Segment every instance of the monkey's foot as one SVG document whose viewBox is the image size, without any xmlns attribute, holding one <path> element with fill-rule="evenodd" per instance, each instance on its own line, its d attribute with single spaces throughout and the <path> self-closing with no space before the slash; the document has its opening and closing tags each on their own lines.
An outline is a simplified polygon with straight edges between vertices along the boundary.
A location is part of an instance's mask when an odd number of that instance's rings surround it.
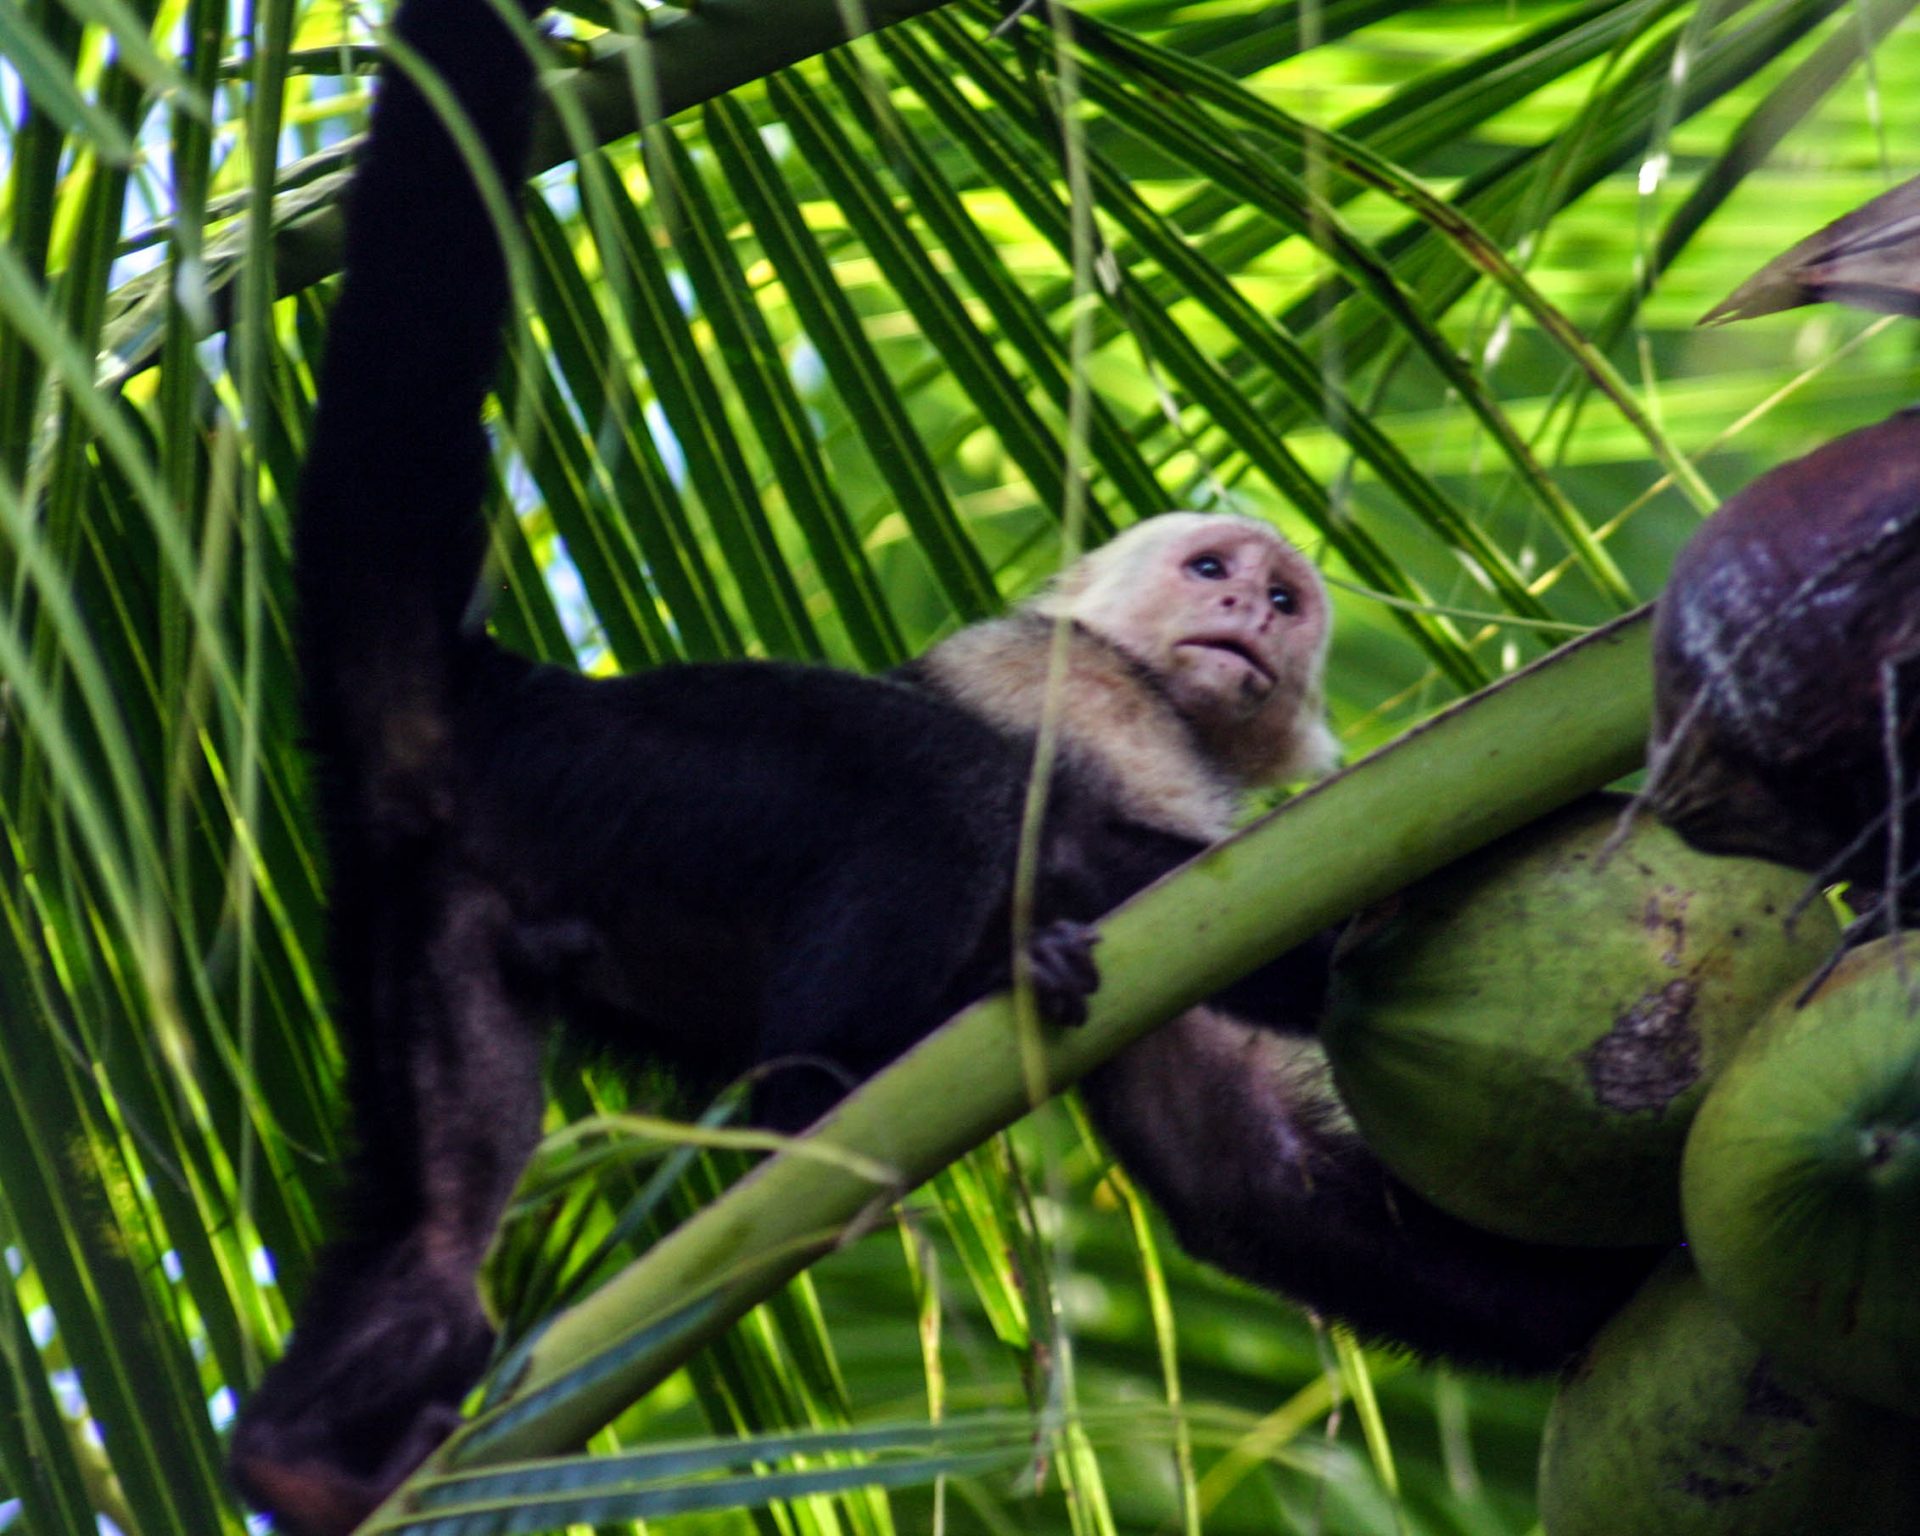
<svg viewBox="0 0 1920 1536">
<path fill-rule="evenodd" d="M 449 1405 L 429 1404 L 408 1426 L 385 1463 L 369 1474 L 358 1474 L 323 1456 L 278 1453 L 255 1434 L 248 1449 L 236 1449 L 230 1460 L 231 1476 L 248 1503 L 273 1515 L 276 1530 L 288 1536 L 341 1536 L 356 1529 L 403 1479 L 423 1462 L 459 1423 L 458 1411 Z"/>
<path fill-rule="evenodd" d="M 246 1500 L 273 1516 L 276 1529 L 291 1536 L 346 1536 L 457 1427 L 460 1402 L 485 1367 L 493 1336 L 468 1277 L 441 1275 L 418 1263 L 407 1249 L 370 1258 L 343 1244 L 317 1274 L 290 1348 L 243 1407 L 230 1449 L 229 1472 Z"/>
<path fill-rule="evenodd" d="M 1037 1009 L 1044 1022 L 1061 1028 L 1081 1025 L 1087 1017 L 1087 999 L 1099 986 L 1099 972 L 1092 952 L 1100 937 L 1090 925 L 1059 919 L 1036 930 L 1029 944 L 1030 971 Z"/>
</svg>

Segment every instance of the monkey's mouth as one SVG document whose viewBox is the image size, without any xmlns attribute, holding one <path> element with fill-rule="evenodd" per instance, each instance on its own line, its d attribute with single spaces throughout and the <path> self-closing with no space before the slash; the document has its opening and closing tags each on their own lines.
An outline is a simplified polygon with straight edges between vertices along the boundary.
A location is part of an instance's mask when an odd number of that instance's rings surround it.
<svg viewBox="0 0 1920 1536">
<path fill-rule="evenodd" d="M 1270 666 L 1245 643 L 1226 637 L 1195 637 L 1178 642 L 1183 647 L 1216 652 L 1235 658 L 1260 680 L 1261 686 L 1271 686 L 1276 678 Z"/>
</svg>

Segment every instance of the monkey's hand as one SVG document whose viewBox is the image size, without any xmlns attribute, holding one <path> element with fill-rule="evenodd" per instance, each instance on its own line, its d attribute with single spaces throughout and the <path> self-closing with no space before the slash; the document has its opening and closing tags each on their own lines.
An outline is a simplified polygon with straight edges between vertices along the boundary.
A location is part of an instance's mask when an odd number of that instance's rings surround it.
<svg viewBox="0 0 1920 1536">
<path fill-rule="evenodd" d="M 1099 973 L 1092 951 L 1100 936 L 1090 926 L 1069 920 L 1056 920 L 1036 930 L 1029 943 L 1030 976 L 1037 1009 L 1044 1022 L 1059 1027 L 1074 1027 L 1086 1022 L 1088 998 L 1099 985 Z"/>
</svg>

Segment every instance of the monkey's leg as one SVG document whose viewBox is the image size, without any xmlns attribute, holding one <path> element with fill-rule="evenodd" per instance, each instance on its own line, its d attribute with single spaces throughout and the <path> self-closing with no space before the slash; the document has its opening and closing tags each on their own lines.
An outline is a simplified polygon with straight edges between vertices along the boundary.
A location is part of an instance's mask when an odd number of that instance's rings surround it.
<svg viewBox="0 0 1920 1536">
<path fill-rule="evenodd" d="M 360 958 L 372 961 L 360 996 L 342 996 L 343 1014 L 365 1013 L 365 1028 L 349 1027 L 360 1151 L 348 1193 L 348 1233 L 324 1254 L 297 1320 L 291 1346 L 248 1402 L 233 1438 L 231 1468 L 244 1493 L 295 1536 L 331 1536 L 349 1530 L 446 1436 L 489 1355 L 493 1336 L 474 1287 L 477 1267 L 539 1130 L 541 1100 L 539 1035 L 518 1004 L 500 965 L 509 916 L 498 893 L 466 877 L 430 867 L 393 877 L 384 894 L 342 920 L 342 947 L 364 944 Z M 371 893 L 372 883 L 348 880 L 339 886 Z"/>
<path fill-rule="evenodd" d="M 1344 1121 L 1316 1043 L 1273 1035 L 1203 1009 L 1190 1012 L 1115 1057 L 1081 1085 L 1091 1116 L 1120 1161 L 1162 1207 L 1184 1247 L 1195 1256 L 1349 1324 L 1364 1336 L 1477 1367 L 1522 1371 L 1551 1371 L 1576 1353 L 1639 1283 L 1659 1255 L 1652 1250 L 1536 1246 L 1485 1233 L 1436 1209 L 1388 1173 Z"/>
</svg>

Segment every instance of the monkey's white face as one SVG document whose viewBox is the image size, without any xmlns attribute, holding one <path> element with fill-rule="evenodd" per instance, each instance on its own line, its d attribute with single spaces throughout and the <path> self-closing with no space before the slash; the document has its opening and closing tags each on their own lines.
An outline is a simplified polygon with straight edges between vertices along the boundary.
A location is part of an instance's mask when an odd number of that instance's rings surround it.
<svg viewBox="0 0 1920 1536">
<path fill-rule="evenodd" d="M 1061 592 L 1055 602 L 1156 672 L 1177 708 L 1198 726 L 1219 758 L 1257 778 L 1323 770 L 1335 756 L 1322 716 L 1320 685 L 1330 615 L 1323 585 L 1312 564 L 1265 525 L 1240 517 L 1174 513 L 1148 520 L 1089 557 L 1085 583 Z"/>
<path fill-rule="evenodd" d="M 1302 558 L 1256 526 L 1224 523 L 1192 530 L 1170 540 L 1143 576 L 1140 612 L 1157 615 L 1155 634 L 1164 644 L 1160 670 L 1176 703 L 1186 712 L 1243 719 L 1259 710 L 1278 688 L 1297 696 L 1300 679 L 1316 667 L 1325 622 L 1319 579 Z"/>
</svg>

